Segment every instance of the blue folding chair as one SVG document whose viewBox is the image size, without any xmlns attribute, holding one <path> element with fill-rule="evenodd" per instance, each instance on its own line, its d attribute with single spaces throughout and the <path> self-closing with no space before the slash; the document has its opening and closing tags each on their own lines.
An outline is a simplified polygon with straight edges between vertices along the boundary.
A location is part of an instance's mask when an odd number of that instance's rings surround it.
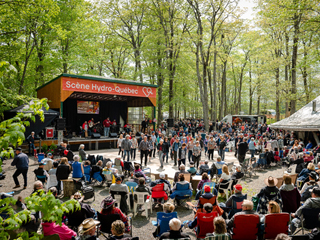
<svg viewBox="0 0 320 240">
<path fill-rule="evenodd" d="M 205 186 L 209 186 L 211 189 L 211 193 L 214 193 L 215 186 L 215 182 L 207 182 L 203 184 L 202 191 L 202 195 L 204 192 L 204 188 Z"/>
<path fill-rule="evenodd" d="M 130 182 L 128 181 L 125 183 L 128 187 L 129 192 L 133 193 L 135 189 L 138 185 L 136 182 Z"/>
<path fill-rule="evenodd" d="M 170 196 L 170 198 L 175 200 L 174 202 L 178 202 L 176 200 L 182 200 L 186 201 L 188 199 L 192 196 L 192 192 L 189 188 L 189 184 L 182 184 L 178 182 L 176 184 L 176 189 Z"/>
<path fill-rule="evenodd" d="M 157 233 L 156 235 L 157 237 L 162 235 L 165 232 L 170 231 L 169 225 L 169 221 L 174 218 L 177 218 L 177 212 L 167 213 L 161 212 L 157 212 L 157 221 L 152 221 L 152 224 L 157 227 Z"/>
</svg>

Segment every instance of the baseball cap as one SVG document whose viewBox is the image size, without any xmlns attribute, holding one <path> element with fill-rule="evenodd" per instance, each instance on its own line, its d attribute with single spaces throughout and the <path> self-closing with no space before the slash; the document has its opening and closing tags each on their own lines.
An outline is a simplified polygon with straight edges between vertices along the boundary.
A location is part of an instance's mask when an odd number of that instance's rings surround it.
<svg viewBox="0 0 320 240">
<path fill-rule="evenodd" d="M 159 176 L 161 179 L 165 179 L 165 174 L 164 173 L 160 173 Z"/>
<path fill-rule="evenodd" d="M 52 153 L 48 153 L 47 156 L 50 157 L 52 156 Z"/>
<path fill-rule="evenodd" d="M 242 186 L 240 184 L 236 184 L 234 187 L 236 190 L 241 191 L 242 191 Z"/>
<path fill-rule="evenodd" d="M 22 150 L 21 147 L 17 147 L 15 150 L 21 151 Z"/>
<path fill-rule="evenodd" d="M 211 190 L 210 186 L 206 185 L 205 187 L 204 185 L 204 191 L 208 193 L 208 192 L 212 191 Z"/>
</svg>

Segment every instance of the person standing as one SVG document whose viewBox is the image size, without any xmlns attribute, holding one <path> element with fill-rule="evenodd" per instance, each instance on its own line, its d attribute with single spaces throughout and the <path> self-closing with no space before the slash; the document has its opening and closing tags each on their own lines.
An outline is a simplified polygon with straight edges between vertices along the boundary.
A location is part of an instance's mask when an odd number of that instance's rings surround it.
<svg viewBox="0 0 320 240">
<path fill-rule="evenodd" d="M 148 125 L 148 120 L 146 119 L 142 121 L 141 126 L 142 126 L 141 130 L 142 134 L 143 132 L 144 134 L 147 129 Z"/>
<path fill-rule="evenodd" d="M 160 139 L 160 141 L 157 147 L 159 156 L 159 160 L 161 165 L 160 168 L 163 168 L 163 156 L 164 148 L 163 139 Z"/>
<path fill-rule="evenodd" d="M 212 135 L 210 138 L 210 139 L 207 144 L 208 150 L 208 159 L 209 161 L 211 156 L 211 160 L 213 160 L 214 154 L 215 141 L 214 140 Z"/>
<path fill-rule="evenodd" d="M 196 141 L 196 143 L 194 147 L 193 148 L 193 159 L 196 166 L 197 169 L 199 166 L 199 160 L 200 162 L 202 147 L 201 149 L 200 142 L 198 141 Z"/>
<path fill-rule="evenodd" d="M 155 131 L 153 131 L 151 137 L 153 144 L 153 153 L 150 155 L 153 155 L 153 158 L 155 158 L 155 154 L 157 147 L 157 136 L 155 135 Z"/>
<path fill-rule="evenodd" d="M 111 122 L 109 118 L 109 117 L 103 121 L 104 131 L 104 135 L 105 137 L 109 137 L 110 128 Z"/>
<path fill-rule="evenodd" d="M 84 131 L 84 137 L 88 137 L 88 131 L 89 129 L 87 121 L 85 121 L 82 126 L 82 128 Z"/>
<path fill-rule="evenodd" d="M 32 156 L 34 153 L 35 146 L 34 145 L 35 136 L 35 132 L 32 131 L 31 133 L 27 138 L 27 140 L 29 144 L 29 156 Z"/>
<path fill-rule="evenodd" d="M 224 137 L 221 136 L 221 140 L 219 146 L 219 156 L 220 156 L 222 161 L 224 161 L 225 156 L 225 152 L 226 142 L 224 138 Z"/>
<path fill-rule="evenodd" d="M 130 153 L 132 144 L 130 140 L 130 135 L 127 134 L 125 138 L 122 142 L 121 144 L 121 148 L 124 153 L 123 155 L 123 159 L 124 161 L 127 155 L 127 162 L 131 161 L 130 160 Z"/>
<path fill-rule="evenodd" d="M 117 147 L 119 150 L 118 156 L 119 154 L 120 156 L 120 152 L 121 153 L 123 157 L 123 151 L 121 150 L 122 144 L 123 139 L 124 141 L 123 134 L 120 134 L 120 135 L 117 142 Z"/>
<path fill-rule="evenodd" d="M 135 136 L 136 135 L 132 135 L 131 144 L 132 142 L 131 147 L 131 160 L 135 160 L 136 154 L 136 150 L 138 147 L 138 142 Z"/>
<path fill-rule="evenodd" d="M 177 164 L 177 154 L 179 147 L 180 149 L 181 144 L 179 140 L 181 140 L 177 137 L 175 140 L 175 141 L 172 145 L 172 151 L 174 159 L 174 166 L 178 165 Z"/>
<path fill-rule="evenodd" d="M 147 140 L 147 136 L 144 136 L 143 141 L 141 141 L 139 145 L 140 157 L 141 165 L 142 167 L 143 157 L 145 157 L 145 166 L 147 166 L 147 161 L 149 150 L 149 144 Z"/>
<path fill-rule="evenodd" d="M 238 162 L 239 160 L 240 165 L 244 162 L 246 153 L 248 149 L 248 147 L 247 138 L 244 138 L 244 141 L 239 143 L 238 144 Z"/>
<path fill-rule="evenodd" d="M 170 145 L 169 141 L 168 143 L 168 139 L 166 136 L 164 139 L 163 146 L 164 144 L 163 149 L 163 162 L 166 158 L 166 163 L 168 163 L 168 156 Z"/>
<path fill-rule="evenodd" d="M 185 165 L 185 161 L 187 156 L 187 152 L 186 143 L 183 143 L 181 147 L 181 148 L 178 149 L 178 154 L 177 152 L 178 160 L 178 167 L 180 167 L 181 163 L 184 165 Z"/>
<path fill-rule="evenodd" d="M 15 187 L 12 188 L 15 189 L 20 187 L 20 185 L 18 180 L 18 176 L 21 174 L 23 175 L 24 181 L 24 185 L 23 189 L 26 189 L 27 185 L 27 176 L 29 165 L 29 159 L 27 155 L 23 153 L 20 147 L 16 148 L 16 157 L 15 155 L 13 162 L 12 160 L 11 166 L 16 166 L 17 169 L 13 175 L 13 178 L 15 183 Z"/>
<path fill-rule="evenodd" d="M 187 145 L 188 153 L 188 158 L 189 164 L 192 160 L 193 162 L 193 152 L 194 142 L 193 138 L 190 138 L 190 139 Z"/>
</svg>

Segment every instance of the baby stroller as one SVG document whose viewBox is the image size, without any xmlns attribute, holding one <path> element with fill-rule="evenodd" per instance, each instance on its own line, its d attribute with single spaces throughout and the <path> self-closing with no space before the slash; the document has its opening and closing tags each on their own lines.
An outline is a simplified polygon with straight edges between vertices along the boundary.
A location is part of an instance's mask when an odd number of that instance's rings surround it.
<svg viewBox="0 0 320 240">
<path fill-rule="evenodd" d="M 131 162 L 124 161 L 124 176 L 126 177 L 130 177 L 134 172 L 134 168 Z"/>
<path fill-rule="evenodd" d="M 256 161 L 255 158 L 250 159 L 250 158 L 246 159 L 245 159 L 241 166 L 242 166 L 242 170 L 244 174 L 244 177 L 248 177 L 247 176 L 251 178 L 253 175 L 257 175 L 256 174 L 254 167 L 252 165 L 253 161 Z"/>
</svg>

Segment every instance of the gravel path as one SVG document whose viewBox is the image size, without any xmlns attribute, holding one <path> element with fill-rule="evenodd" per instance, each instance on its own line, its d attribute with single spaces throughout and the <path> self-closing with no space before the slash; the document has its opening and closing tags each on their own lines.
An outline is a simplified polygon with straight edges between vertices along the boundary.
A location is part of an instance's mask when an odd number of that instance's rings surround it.
<svg viewBox="0 0 320 240">
<path fill-rule="evenodd" d="M 284 170 L 280 167 L 273 167 L 273 168 L 257 172 L 257 175 L 250 178 L 246 178 L 239 183 L 242 184 L 244 189 L 243 192 L 248 194 L 248 199 L 251 199 L 252 196 L 259 192 L 261 188 L 265 186 L 264 179 L 270 176 L 277 177 L 282 177 Z M 152 234 L 156 228 L 152 225 L 151 220 L 156 220 L 156 211 L 153 211 L 153 213 L 148 215 L 150 219 L 146 219 L 145 213 L 139 214 L 133 218 L 133 236 L 138 236 L 142 240 L 153 239 Z M 0 188 L 0 192 L 10 192 L 15 184 L 14 183 L 12 176 L 16 168 L 11 166 L 12 159 L 4 160 L 3 170 L 6 171 L 6 178 L 0 182 L 3 186 Z M 37 168 L 37 163 L 31 158 L 28 174 L 28 185 L 27 189 L 23 190 L 22 187 L 14 192 L 15 197 L 19 196 L 26 197 L 32 193 L 33 183 L 35 180 L 35 176 L 33 170 Z M 94 202 L 88 202 L 95 210 L 100 210 L 100 204 L 103 199 L 110 193 L 106 188 L 98 187 L 94 187 L 96 197 Z M 181 221 L 192 220 L 194 216 L 192 209 L 187 209 L 183 207 L 176 208 L 178 216 Z M 184 229 L 183 231 L 190 234 L 191 238 L 196 239 L 193 231 L 189 229 Z M 23 179 L 21 174 L 19 177 L 20 185 L 23 186 Z M 157 209 L 160 211 L 162 209 Z"/>
</svg>

